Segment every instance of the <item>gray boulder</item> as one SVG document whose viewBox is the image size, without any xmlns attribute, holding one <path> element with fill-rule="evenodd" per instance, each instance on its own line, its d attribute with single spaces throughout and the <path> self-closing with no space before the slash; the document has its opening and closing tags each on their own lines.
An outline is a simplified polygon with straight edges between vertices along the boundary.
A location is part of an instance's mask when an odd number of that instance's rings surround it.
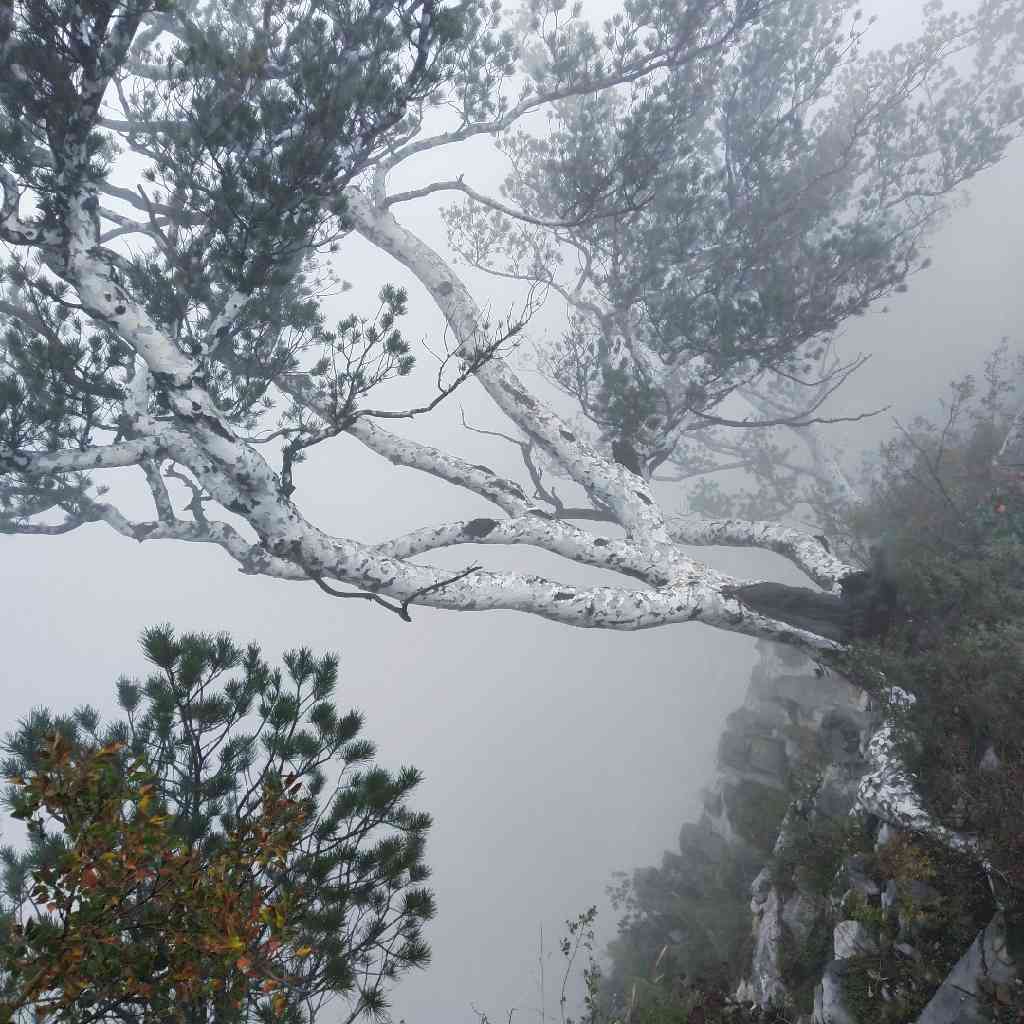
<svg viewBox="0 0 1024 1024">
<path fill-rule="evenodd" d="M 812 1018 L 813 1024 L 867 1024 L 858 1020 L 845 1005 L 843 995 L 844 982 L 849 970 L 849 962 L 845 960 L 835 960 L 827 964 L 824 970 L 821 983 L 815 988 L 814 1007 Z"/>
<path fill-rule="evenodd" d="M 865 896 L 879 896 L 881 891 L 879 884 L 868 874 L 867 865 L 867 858 L 862 854 L 855 854 L 847 858 L 844 863 L 845 881 L 847 887 Z"/>
<path fill-rule="evenodd" d="M 769 885 L 766 890 L 763 885 L 753 889 L 752 909 L 755 916 L 754 932 L 755 940 L 749 979 L 742 982 L 737 992 L 737 998 L 743 1001 L 750 1000 L 761 1006 L 783 1003 L 786 997 L 786 988 L 782 981 L 779 963 L 779 953 L 783 932 L 781 913 L 777 891 Z"/>
<path fill-rule="evenodd" d="M 878 944 L 870 929 L 861 922 L 853 920 L 845 920 L 840 922 L 834 927 L 833 935 L 834 957 L 840 960 L 876 952 L 878 948 Z"/>
<path fill-rule="evenodd" d="M 1005 921 L 1001 911 L 979 935 L 937 990 L 918 1018 L 915 1024 L 979 1024 L 990 1019 L 977 998 L 986 989 L 992 990 L 1002 986 L 1010 986 L 1021 976 L 1020 965 L 1015 962 L 1008 949 Z"/>
</svg>

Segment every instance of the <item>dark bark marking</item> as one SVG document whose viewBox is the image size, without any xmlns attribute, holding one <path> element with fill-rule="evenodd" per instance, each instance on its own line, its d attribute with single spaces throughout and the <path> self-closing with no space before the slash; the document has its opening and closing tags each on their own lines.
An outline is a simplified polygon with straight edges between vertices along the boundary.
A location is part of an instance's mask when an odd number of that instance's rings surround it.
<svg viewBox="0 0 1024 1024">
<path fill-rule="evenodd" d="M 226 440 L 234 442 L 236 439 L 230 431 L 224 427 L 220 420 L 216 417 L 211 415 L 204 415 L 199 418 L 213 432 Z"/>
<path fill-rule="evenodd" d="M 514 385 L 507 382 L 503 382 L 503 386 L 506 392 L 512 396 L 518 402 L 528 408 L 532 409 L 536 407 L 536 401 L 527 393 Z"/>
<path fill-rule="evenodd" d="M 463 532 L 473 538 L 483 538 L 489 535 L 498 525 L 496 520 L 488 518 L 475 518 L 464 525 Z"/>
<path fill-rule="evenodd" d="M 734 588 L 723 588 L 723 596 L 736 599 L 754 611 L 832 640 L 846 642 L 856 638 L 884 637 L 901 612 L 895 586 L 880 573 L 876 571 L 849 573 L 841 582 L 842 596 L 771 582 L 758 583 Z"/>
</svg>

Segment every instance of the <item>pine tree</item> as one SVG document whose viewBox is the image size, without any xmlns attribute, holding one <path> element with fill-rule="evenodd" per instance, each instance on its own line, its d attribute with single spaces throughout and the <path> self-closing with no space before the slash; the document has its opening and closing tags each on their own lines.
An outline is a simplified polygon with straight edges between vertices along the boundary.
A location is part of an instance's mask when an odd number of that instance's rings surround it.
<svg viewBox="0 0 1024 1024">
<path fill-rule="evenodd" d="M 235 836 L 260 819 L 266 786 L 282 779 L 290 787 L 302 782 L 302 825 L 284 856 L 252 868 L 267 891 L 292 895 L 291 928 L 280 955 L 288 978 L 286 1020 L 307 1023 L 335 995 L 349 998 L 348 1020 L 387 1013 L 386 987 L 402 973 L 430 960 L 421 925 L 435 914 L 433 895 L 423 884 L 430 874 L 422 859 L 431 816 L 411 810 L 406 801 L 422 778 L 411 766 L 392 773 L 374 763 L 375 745 L 360 736 L 364 720 L 356 710 L 340 716 L 334 705 L 339 660 L 333 654 L 317 658 L 306 648 L 284 654 L 284 672 L 267 664 L 256 644 L 241 648 L 226 635 L 176 634 L 168 625 L 145 630 L 141 645 L 154 670 L 143 682 L 121 677 L 116 694 L 124 719 L 104 725 L 95 709 L 85 705 L 63 716 L 35 709 L 4 742 L 3 774 L 12 781 L 41 771 L 51 737 L 58 736 L 77 757 L 114 748 L 121 775 L 130 777 L 132 763 L 144 762 L 152 776 L 152 802 L 183 854 L 208 867 L 223 859 Z M 72 847 L 66 827 L 63 835 L 33 831 L 26 854 L 4 848 L 2 887 L 8 913 L 31 914 L 32 873 L 55 870 Z M 224 1018 L 212 999 L 196 1000 L 188 1022 L 265 1020 L 268 1010 L 258 991 L 250 991 L 236 1014 Z M 8 808 L 18 808 L 20 788 L 13 784 L 5 796 Z M 137 1011 L 119 1019 L 142 1021 Z M 67 1020 L 103 1019 L 70 1015 Z M 145 945 L 145 933 L 132 938 Z"/>
</svg>

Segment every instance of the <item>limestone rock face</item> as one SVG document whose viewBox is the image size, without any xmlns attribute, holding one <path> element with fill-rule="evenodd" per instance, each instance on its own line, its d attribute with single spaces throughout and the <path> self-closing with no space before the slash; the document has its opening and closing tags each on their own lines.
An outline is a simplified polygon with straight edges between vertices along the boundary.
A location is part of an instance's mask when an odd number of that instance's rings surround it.
<svg viewBox="0 0 1024 1024">
<path fill-rule="evenodd" d="M 847 888 L 864 896 L 880 896 L 882 887 L 867 873 L 866 858 L 862 855 L 856 854 L 846 859 L 843 867 L 845 884 Z"/>
<path fill-rule="evenodd" d="M 822 786 L 823 813 L 842 815 L 852 806 L 865 765 L 863 755 L 876 718 L 864 693 L 835 673 L 819 675 L 813 662 L 803 655 L 764 640 L 757 645 L 761 661 L 754 667 L 744 705 L 728 717 L 718 748 L 716 781 L 703 792 L 704 821 L 727 842 L 758 846 L 766 842 L 770 850 L 795 783 L 814 768 L 829 765 Z"/>
<path fill-rule="evenodd" d="M 827 916 L 829 909 L 828 900 L 817 894 L 798 891 L 787 898 L 782 906 L 781 917 L 789 937 L 799 946 L 805 945 L 810 939 L 815 929 Z"/>
<path fill-rule="evenodd" d="M 851 920 L 845 920 L 840 922 L 834 927 L 833 938 L 834 955 L 836 959 L 845 959 L 871 953 L 877 951 L 878 945 L 874 936 L 868 927 L 859 921 Z"/>
<path fill-rule="evenodd" d="M 1001 766 L 1001 762 L 993 747 L 990 743 L 987 747 L 980 761 L 979 766 L 980 770 L 990 772 L 995 772 L 999 770 Z"/>
<path fill-rule="evenodd" d="M 704 821 L 727 842 L 779 849 L 788 839 L 787 808 L 794 798 L 796 785 L 813 771 L 821 772 L 814 797 L 806 810 L 839 819 L 848 814 L 856 800 L 861 778 L 868 767 L 863 755 L 877 719 L 863 693 L 835 673 L 820 675 L 811 661 L 799 653 L 768 642 L 759 644 L 760 662 L 754 669 L 744 706 L 728 717 L 718 752 L 718 779 L 704 794 Z M 800 885 L 782 895 L 773 885 L 770 872 L 765 868 L 752 884 L 753 950 L 750 977 L 740 985 L 737 996 L 764 1006 L 785 1004 L 789 997 L 779 965 L 782 947 L 801 948 L 818 930 L 829 927 L 829 901 L 819 893 L 804 890 Z"/>
<path fill-rule="evenodd" d="M 719 745 L 718 754 L 719 765 L 738 779 L 745 779 L 780 788 L 787 788 L 789 765 L 784 741 L 772 735 L 773 730 L 756 716 L 741 710 L 730 715 Z"/>
<path fill-rule="evenodd" d="M 705 824 L 685 823 L 681 828 L 678 843 L 680 863 L 680 876 L 688 879 L 694 885 L 702 888 L 710 886 L 710 878 L 728 846 L 727 841 L 713 831 Z"/>
<path fill-rule="evenodd" d="M 821 982 L 815 991 L 814 1006 L 812 1017 L 813 1024 L 867 1024 L 867 1022 L 858 1021 L 845 1004 L 843 995 L 844 981 L 849 969 L 848 960 L 836 959 L 825 966 Z"/>
<path fill-rule="evenodd" d="M 917 965 L 927 960 L 918 933 L 928 914 L 940 913 L 950 897 L 939 878 L 883 880 L 872 855 L 857 852 L 843 859 L 829 889 L 819 863 L 801 863 L 800 840 L 811 822 L 841 822 L 854 811 L 866 822 L 877 852 L 894 839 L 921 832 L 951 849 L 971 853 L 969 840 L 930 820 L 899 760 L 891 731 L 865 694 L 833 672 L 821 674 L 803 654 L 762 641 L 744 706 L 729 716 L 719 745 L 717 778 L 703 794 L 704 811 L 699 826 L 685 826 L 679 846 L 695 877 L 727 848 L 741 848 L 764 866 L 751 885 L 752 947 L 749 974 L 737 988 L 736 998 L 766 1007 L 786 1007 L 800 1024 L 874 1024 L 858 1017 L 869 958 L 896 957 Z M 1001 913 L 978 935 L 913 1024 L 982 1024 L 979 999 L 1022 983 L 1024 973 L 1009 952 Z M 794 1010 L 795 994 L 787 989 L 787 977 L 798 989 L 804 1015 Z M 996 753 L 988 749 L 982 759 L 988 770 L 998 767 Z M 900 996 L 884 986 L 874 997 L 892 1001 Z M 806 1014 L 817 972 L 812 1014 Z M 889 700 L 903 700 L 902 691 L 892 690 Z"/>
<path fill-rule="evenodd" d="M 985 1012 L 978 996 L 986 992 L 998 998 L 1000 986 L 1011 986 L 1024 976 L 1021 965 L 1011 956 L 1007 943 L 1006 924 L 1003 914 L 999 912 L 977 938 L 940 986 L 917 1020 L 916 1024 L 978 1024 L 991 1019 Z"/>
<path fill-rule="evenodd" d="M 865 769 L 863 761 L 847 761 L 829 764 L 822 775 L 815 795 L 814 806 L 817 813 L 829 819 L 838 820 L 848 816 L 856 803 L 859 786 Z"/>
<path fill-rule="evenodd" d="M 755 912 L 755 944 L 752 959 L 750 979 L 741 986 L 737 996 L 742 1000 L 752 1000 L 760 1006 L 781 1005 L 786 997 L 786 990 L 781 978 L 779 966 L 779 954 L 783 932 L 783 925 L 778 893 L 769 885 Z"/>
</svg>

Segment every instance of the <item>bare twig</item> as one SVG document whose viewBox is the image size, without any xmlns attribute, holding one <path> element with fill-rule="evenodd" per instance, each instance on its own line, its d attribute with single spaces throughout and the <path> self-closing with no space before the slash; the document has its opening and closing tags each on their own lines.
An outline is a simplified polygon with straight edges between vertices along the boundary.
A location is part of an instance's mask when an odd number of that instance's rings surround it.
<svg viewBox="0 0 1024 1024">
<path fill-rule="evenodd" d="M 878 415 L 892 407 L 888 405 L 872 411 L 846 417 L 815 417 L 804 419 L 799 418 L 802 414 L 798 414 L 794 417 L 782 417 L 777 419 L 759 420 L 734 420 L 705 413 L 695 409 L 689 411 L 703 421 L 716 425 L 740 428 L 763 428 L 776 426 L 803 427 L 819 424 L 831 424 L 857 422 Z M 816 408 L 822 402 L 817 402 L 812 408 Z"/>
<path fill-rule="evenodd" d="M 463 426 L 471 432 L 498 438 L 506 441 L 519 449 L 535 489 L 535 497 L 551 505 L 554 509 L 554 517 L 562 519 L 571 519 L 600 522 L 615 522 L 614 516 L 608 511 L 591 507 L 571 507 L 564 504 L 553 488 L 549 489 L 544 486 L 542 479 L 542 472 L 533 460 L 534 444 L 530 441 L 522 441 L 501 432 L 475 427 L 469 424 L 465 416 L 464 409 L 460 408 L 460 414 Z"/>
<path fill-rule="evenodd" d="M 331 596 L 342 599 L 350 599 L 365 600 L 375 603 L 396 614 L 404 621 L 411 622 L 412 620 L 405 606 L 409 602 L 405 602 L 402 606 L 396 606 L 375 594 L 360 591 L 351 593 L 336 590 L 330 586 L 318 575 L 310 575 L 310 579 L 314 581 L 320 589 Z"/>
<path fill-rule="evenodd" d="M 457 179 L 436 182 L 419 189 L 393 194 L 387 197 L 382 205 L 386 208 L 443 191 L 456 191 L 464 194 L 472 200 L 487 208 L 517 221 L 540 227 L 555 229 L 579 228 L 599 220 L 611 218 L 638 211 L 651 202 L 653 195 L 645 194 L 641 199 L 615 206 L 613 209 L 586 213 L 567 219 L 548 219 L 535 217 L 476 191 L 464 183 L 464 176 L 460 175 Z"/>
<path fill-rule="evenodd" d="M 430 593 L 438 591 L 480 570 L 481 565 L 473 564 L 464 570 L 449 578 L 415 591 L 411 596 L 402 602 L 400 614 L 406 621 L 411 621 L 408 610 L 409 605 L 418 598 Z"/>
</svg>

